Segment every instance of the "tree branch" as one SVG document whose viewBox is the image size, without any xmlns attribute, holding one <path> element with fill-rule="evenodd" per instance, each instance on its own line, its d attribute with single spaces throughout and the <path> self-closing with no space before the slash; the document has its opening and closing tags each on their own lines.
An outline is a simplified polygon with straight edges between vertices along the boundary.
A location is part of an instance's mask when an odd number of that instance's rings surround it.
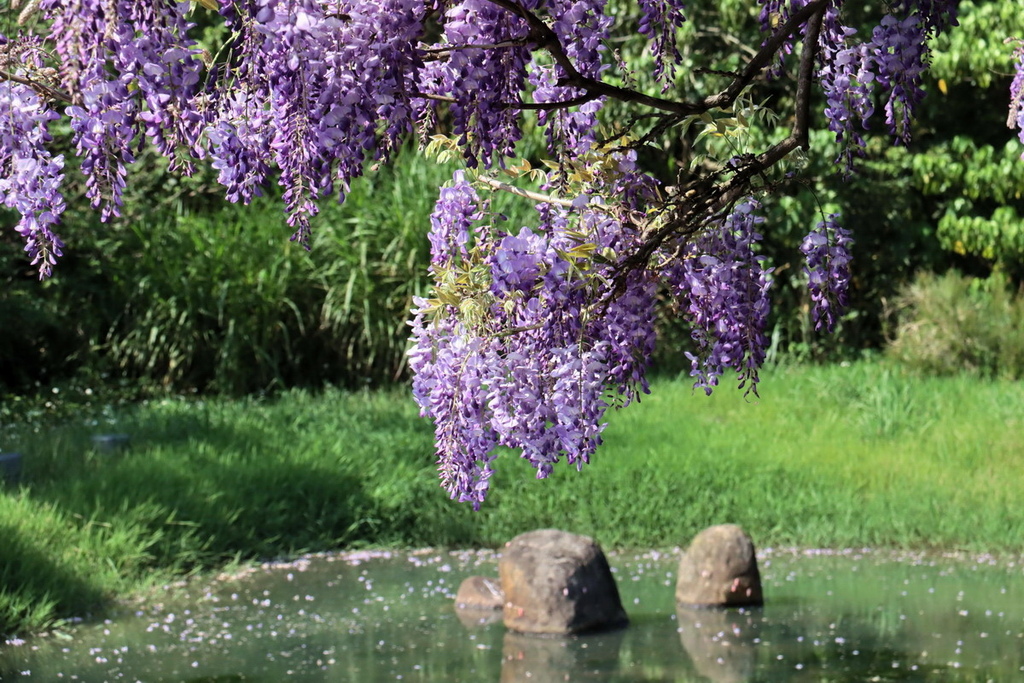
<svg viewBox="0 0 1024 683">
<path fill-rule="evenodd" d="M 809 149 L 810 94 L 813 83 L 814 67 L 818 49 L 818 39 L 825 11 L 821 8 L 809 21 L 805 32 L 797 79 L 797 90 L 795 96 L 794 124 L 789 136 L 757 157 L 749 164 L 743 167 L 723 187 L 723 192 L 718 209 L 730 206 L 749 191 L 749 181 L 780 161 L 796 148 Z"/>
<path fill-rule="evenodd" d="M 758 74 L 769 65 L 786 39 L 795 34 L 801 25 L 806 22 L 813 16 L 823 11 L 828 0 L 813 0 L 792 15 L 785 24 L 769 38 L 736 79 L 718 94 L 707 97 L 703 100 L 704 111 L 715 108 L 727 109 Z M 814 32 L 814 48 L 812 52 L 816 54 L 817 37 L 820 30 L 820 18 L 815 21 L 819 26 Z M 805 48 L 807 43 L 806 38 L 811 31 L 809 26 L 805 36 Z"/>
<path fill-rule="evenodd" d="M 493 188 L 542 203 L 546 203 L 571 208 L 572 206 L 572 201 L 567 199 L 558 198 L 545 194 L 519 188 L 515 186 L 484 175 L 478 175 L 476 179 Z"/>
<path fill-rule="evenodd" d="M 510 40 L 487 44 L 480 44 L 442 45 L 434 47 L 423 47 L 419 48 L 421 52 L 425 53 L 424 61 L 432 61 L 444 58 L 450 53 L 456 51 L 473 49 L 486 50 L 502 49 L 516 47 L 524 47 L 529 45 L 529 41 L 524 39 L 518 40 Z"/>
<path fill-rule="evenodd" d="M 449 96 L 429 93 L 415 92 L 412 97 L 447 103 L 453 103 L 457 102 L 456 98 Z"/>
<path fill-rule="evenodd" d="M 33 79 L 15 75 L 5 70 L 0 69 L 0 80 L 7 80 L 16 83 L 28 86 L 35 90 L 40 94 L 53 100 L 71 104 L 73 99 L 68 94 Z"/>
<path fill-rule="evenodd" d="M 565 75 L 557 85 L 583 89 L 598 96 L 605 96 L 625 102 L 632 102 L 675 114 L 681 117 L 698 115 L 715 108 L 727 109 L 763 69 L 768 66 L 784 42 L 798 31 L 799 27 L 811 17 L 823 10 L 829 0 L 813 0 L 792 15 L 764 44 L 739 75 L 721 92 L 707 97 L 700 103 L 675 101 L 647 95 L 639 91 L 610 84 L 603 81 L 585 76 L 578 71 L 555 33 L 542 19 L 513 0 L 489 0 L 494 4 L 521 18 L 528 24 L 529 32 L 526 41 L 547 50 Z"/>
<path fill-rule="evenodd" d="M 731 166 L 735 174 L 725 183 L 715 184 L 720 173 L 701 178 L 683 189 L 678 200 L 667 202 L 658 213 L 670 212 L 663 223 L 643 236 L 643 245 L 620 264 L 618 277 L 623 279 L 627 273 L 648 264 L 652 256 L 666 241 L 675 236 L 686 236 L 694 234 L 704 226 L 718 218 L 741 198 L 750 194 L 753 179 L 776 164 L 797 148 L 807 149 L 809 145 L 810 93 L 813 82 L 814 68 L 818 50 L 818 40 L 823 19 L 825 1 L 812 2 L 817 11 L 811 15 L 805 32 L 797 80 L 794 123 L 790 135 L 757 156 L 741 160 Z"/>
<path fill-rule="evenodd" d="M 573 200 L 555 197 L 551 195 L 523 189 L 487 176 L 482 175 L 478 175 L 477 179 L 490 187 L 539 202 L 560 206 L 567 208 L 575 208 Z M 610 207 L 604 204 L 588 204 L 588 206 L 605 211 L 611 211 Z"/>
<path fill-rule="evenodd" d="M 598 93 L 588 93 L 584 95 L 566 100 L 554 102 L 514 103 L 508 103 L 503 106 L 510 108 L 516 108 L 524 110 L 530 110 L 549 111 L 577 106 L 600 98 L 602 96 Z"/>
<path fill-rule="evenodd" d="M 507 102 L 500 105 L 509 109 L 532 110 L 548 111 L 567 108 L 589 102 L 599 98 L 600 95 L 590 93 L 563 101 L 540 103 Z M 413 94 L 414 97 L 447 103 L 449 104 L 459 102 L 456 98 L 449 96 L 418 92 Z"/>
<path fill-rule="evenodd" d="M 529 30 L 529 40 L 539 48 L 546 49 L 565 74 L 563 78 L 559 80 L 558 85 L 583 89 L 598 96 L 607 96 L 626 102 L 633 102 L 678 114 L 687 115 L 700 112 L 692 109 L 695 105 L 683 103 L 647 95 L 635 90 L 619 87 L 581 74 L 568 56 L 558 37 L 548 25 L 534 13 L 526 9 L 513 0 L 489 0 L 494 4 L 521 18 L 527 23 Z"/>
</svg>

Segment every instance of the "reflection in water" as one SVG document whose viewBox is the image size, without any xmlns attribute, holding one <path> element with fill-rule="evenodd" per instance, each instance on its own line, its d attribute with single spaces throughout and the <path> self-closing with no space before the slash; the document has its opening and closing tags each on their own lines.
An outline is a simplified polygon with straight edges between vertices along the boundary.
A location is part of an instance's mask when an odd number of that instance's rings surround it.
<svg viewBox="0 0 1024 683">
<path fill-rule="evenodd" d="M 550 636 L 522 634 L 506 630 L 503 640 L 502 654 L 501 683 L 516 683 L 530 681 L 607 680 L 607 676 L 619 670 L 620 650 L 626 629 L 617 629 L 606 633 L 581 636 Z"/>
<path fill-rule="evenodd" d="M 480 614 L 464 623 L 453 607 L 454 590 L 467 575 L 496 575 L 494 556 L 488 553 L 438 553 L 388 556 L 342 555 L 265 567 L 239 579 L 171 591 L 166 601 L 106 623 L 76 627 L 67 639 L 47 638 L 21 645 L 0 646 L 0 681 L 170 681 L 423 682 L 559 681 L 806 682 L 1024 680 L 1024 574 L 1019 563 L 902 557 L 881 554 L 809 555 L 766 551 L 760 559 L 767 603 L 763 608 L 725 611 L 676 609 L 674 602 L 674 558 L 666 556 L 609 556 L 631 624 L 625 630 L 579 637 L 547 638 L 507 633 L 501 623 L 480 623 Z"/>
<path fill-rule="evenodd" d="M 502 611 L 493 609 L 467 608 L 462 608 L 456 605 L 454 609 L 457 618 L 464 627 L 471 630 L 476 629 L 498 623 L 502 621 Z"/>
<path fill-rule="evenodd" d="M 761 619 L 749 609 L 699 609 L 677 606 L 676 611 L 680 640 L 698 674 L 705 677 L 714 683 L 740 683 L 752 680 L 756 667 Z"/>
</svg>

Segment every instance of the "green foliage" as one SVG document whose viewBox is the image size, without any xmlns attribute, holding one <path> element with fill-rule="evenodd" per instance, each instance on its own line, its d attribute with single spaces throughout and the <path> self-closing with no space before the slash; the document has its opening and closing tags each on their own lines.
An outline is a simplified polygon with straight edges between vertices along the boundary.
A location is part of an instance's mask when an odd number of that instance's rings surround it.
<svg viewBox="0 0 1024 683">
<path fill-rule="evenodd" d="M 183 214 L 134 224 L 128 238 L 109 247 L 119 267 L 111 269 L 112 286 L 123 306 L 102 344 L 114 364 L 130 376 L 145 378 L 178 388 L 211 388 L 227 391 L 260 390 L 284 381 L 283 372 L 289 365 L 300 371 L 300 358 L 313 355 L 304 335 L 319 323 L 307 297 L 315 296 L 315 274 L 298 247 L 280 239 L 281 228 L 268 206 L 254 207 L 250 215 L 229 206 L 208 215 Z"/>
<path fill-rule="evenodd" d="M 54 280 L 40 286 L 21 263 L 13 241 L 0 254 L 9 286 L 0 293 L 0 311 L 19 333 L 0 339 L 0 387 L 22 392 L 82 370 L 88 377 L 117 376 L 178 391 L 195 390 L 237 394 L 330 383 L 354 386 L 392 382 L 404 375 L 407 323 L 413 297 L 428 294 L 429 245 L 426 236 L 439 185 L 451 178 L 452 169 L 405 149 L 396 162 L 354 182 L 343 205 L 329 197 L 322 202 L 310 252 L 289 241 L 279 197 L 268 197 L 242 207 L 215 200 L 207 179 L 197 178 L 169 188 L 149 212 L 141 195 L 127 203 L 124 220 L 105 227 L 81 212 L 71 255 Z M 493 215 L 515 229 L 533 220 L 532 203 L 510 195 L 494 202 Z M 163 174 L 152 166 L 144 184 L 158 183 Z"/>
<path fill-rule="evenodd" d="M 959 26 L 934 42 L 934 67 L 924 81 L 929 92 L 920 110 L 910 148 L 894 147 L 884 132 L 868 137 L 867 156 L 856 175 L 847 181 L 837 178 L 831 162 L 839 153 L 828 131 L 811 132 L 811 151 L 802 170 L 803 182 L 784 191 L 784 197 L 766 202 L 769 213 L 765 226 L 765 250 L 776 267 L 774 324 L 781 351 L 814 357 L 853 357 L 865 348 L 880 348 L 889 336 L 887 310 L 904 286 L 919 272 L 942 272 L 956 265 L 984 277 L 994 266 L 1018 280 L 1024 275 L 1020 216 L 1024 216 L 1024 164 L 1019 143 L 1004 124 L 1013 50 L 1002 42 L 1007 35 L 1024 35 L 1024 4 L 961 2 Z M 840 209 L 843 224 L 855 232 L 851 305 L 834 341 L 817 336 L 808 326 L 802 267 L 795 245 L 822 214 Z"/>
<path fill-rule="evenodd" d="M 87 353 L 90 338 L 96 334 L 94 321 L 79 309 L 69 308 L 62 296 L 63 287 L 56 281 L 40 283 L 25 259 L 20 236 L 0 222 L 0 319 L 3 323 L 3 332 L 0 336 L 0 392 L 4 387 L 25 389 L 37 382 L 48 382 L 72 372 Z M 79 306 L 93 295 L 93 283 L 83 277 Z M 82 261 L 72 255 L 68 260 L 68 270 L 75 272 Z M 71 315 L 74 310 L 80 315 Z"/>
<path fill-rule="evenodd" d="M 930 374 L 949 375 L 966 372 L 982 376 L 1015 379 L 1024 378 L 1024 297 L 1012 294 L 1004 278 L 996 276 L 983 284 L 952 272 L 942 276 L 923 274 L 905 290 L 897 302 L 899 319 L 896 336 L 888 350 L 890 354 L 911 368 Z"/>
<path fill-rule="evenodd" d="M 0 338 L 0 388 L 23 392 L 51 385 L 71 375 L 123 377 L 141 385 L 238 393 L 335 382 L 352 386 L 392 381 L 404 372 L 405 318 L 413 295 L 427 293 L 425 233 L 438 186 L 452 170 L 407 152 L 355 183 L 344 207 L 325 199 L 310 254 L 288 243 L 278 201 L 272 197 L 248 207 L 227 206 L 209 170 L 187 179 L 166 172 L 165 162 L 143 149 L 146 170 L 130 183 L 123 222 L 100 226 L 86 204 L 72 202 L 63 232 L 71 245 L 54 281 L 40 285 L 25 265 L 18 240 L 9 229 L 0 233 L 0 316 L 15 333 Z M 1024 162 L 1018 159 L 1020 147 L 1003 124 L 1011 51 L 1001 40 L 1008 35 L 1024 35 L 1024 6 L 1016 2 L 961 2 L 961 27 L 936 40 L 933 74 L 911 149 L 893 148 L 884 133 L 869 139 L 868 156 L 860 173 L 848 183 L 836 177 L 837 148 L 826 130 L 812 133 L 810 155 L 792 160 L 799 182 L 780 182 L 767 202 L 763 252 L 775 268 L 772 353 L 807 358 L 856 357 L 862 349 L 882 347 L 887 336 L 885 307 L 917 271 L 943 271 L 954 264 L 984 276 L 992 266 L 1023 279 Z M 745 106 L 692 121 L 687 131 L 657 136 L 638 151 L 642 162 L 671 184 L 717 167 L 725 158 L 768 142 L 760 119 L 791 113 L 791 95 L 783 81 L 763 81 Z M 719 72 L 737 69 L 761 42 L 756 3 L 701 1 L 687 4 L 690 20 L 679 31 L 681 55 L 674 97 L 701 98 L 729 81 Z M 835 338 L 813 332 L 798 243 L 824 215 L 837 209 L 857 236 L 850 310 Z M 672 372 L 684 366 L 689 336 L 666 300 L 657 367 Z M 626 80 L 655 95 L 659 90 L 650 80 L 651 57 L 632 27 L 612 43 L 626 61 L 640 65 Z M 627 119 L 624 108 L 610 102 L 604 113 L 604 135 L 614 136 Z M 529 223 L 530 202 L 515 199 L 493 210 L 513 214 L 509 226 Z M 850 22 L 876 22 L 881 4 L 868 3 L 845 8 Z M 524 141 L 522 156 L 529 159 L 544 137 L 533 129 Z M 636 5 L 612 2 L 612 12 L 620 17 Z"/>
<path fill-rule="evenodd" d="M 394 379 L 404 369 L 405 320 L 414 296 L 426 293 L 428 253 L 425 236 L 436 188 L 451 172 L 410 155 L 395 169 L 384 169 L 354 185 L 344 205 L 325 199 L 310 253 L 287 241 L 279 204 L 273 199 L 248 207 L 223 206 L 213 213 L 188 214 L 156 226 L 154 231 L 135 230 L 140 257 L 137 270 L 118 274 L 128 303 L 122 323 L 110 337 L 110 350 L 121 366 L 174 385 L 239 393 L 256 390 L 333 382 L 349 384 L 377 383 Z"/>
<path fill-rule="evenodd" d="M 926 154 L 913 154 L 905 150 L 894 150 L 887 156 L 896 164 L 905 165 L 911 171 L 910 186 L 924 195 L 939 200 L 936 209 L 939 214 L 937 236 L 943 248 L 960 255 L 978 257 L 1019 277 L 1024 266 L 1024 229 L 1021 217 L 1024 213 L 1024 163 L 1019 142 L 1013 139 L 1000 148 L 962 136 L 931 146 Z"/>
<path fill-rule="evenodd" d="M 1004 42 L 1008 38 L 1024 36 L 1024 12 L 1018 2 L 962 0 L 959 4 L 959 27 L 936 38 L 932 44 L 934 55 L 930 70 L 933 78 L 943 80 L 953 84 L 966 82 L 986 90 L 1013 72 L 1012 52 Z"/>
<path fill-rule="evenodd" d="M 917 155 L 909 154 L 904 149 L 894 149 L 889 154 L 894 162 L 907 164 L 912 174 L 911 181 L 923 194 L 931 196 L 955 193 L 972 200 L 990 200 L 1003 204 L 1024 198 L 1024 163 L 1021 159 L 1021 147 L 1018 141 L 1010 141 L 1000 149 L 987 145 L 980 145 L 970 137 L 958 135 L 947 141 L 932 145 L 926 154 Z"/>
<path fill-rule="evenodd" d="M 911 169 L 911 188 L 925 197 L 938 223 L 937 235 L 943 248 L 966 258 L 960 262 L 983 275 L 990 266 L 1005 271 L 1019 281 L 1024 275 L 1024 239 L 1020 217 L 1024 215 L 1024 167 L 1019 142 L 1004 124 L 1009 83 L 1013 72 L 1012 47 L 1005 40 L 1024 35 L 1024 6 L 1019 3 L 961 1 L 959 28 L 934 40 L 935 55 L 930 73 L 933 90 L 922 128 L 926 142 L 909 150 L 892 150 L 888 155 L 894 166 Z"/>
<path fill-rule="evenodd" d="M 471 510 L 449 510 L 432 468 L 432 435 L 405 394 L 330 391 L 321 396 L 292 392 L 275 402 L 158 400 L 118 412 L 115 418 L 94 426 L 95 410 L 65 426 L 36 430 L 37 422 L 9 432 L 4 444 L 25 454 L 24 482 L 21 490 L 0 488 L 0 577 L 10 594 L 0 594 L 0 633 L 46 628 L 62 618 L 96 613 L 110 606 L 110 598 L 197 571 L 215 569 L 239 560 L 269 559 L 313 550 L 383 544 L 413 547 L 439 543 L 466 545 L 471 541 L 462 524 Z M 94 450 L 90 437 L 99 431 L 130 433 L 132 446 L 126 454 L 110 454 Z"/>
<path fill-rule="evenodd" d="M 84 616 L 102 609 L 114 594 L 137 587 L 119 576 L 116 565 L 135 552 L 133 548 L 104 543 L 100 538 L 104 530 L 81 522 L 52 504 L 32 500 L 15 492 L 0 492 L 0 535 L 4 550 L 0 565 L 0 634 L 41 630 L 52 626 L 58 614 Z M 89 574 L 83 574 L 83 568 L 88 568 Z"/>
<path fill-rule="evenodd" d="M 961 199 L 953 201 L 938 223 L 938 234 L 944 245 L 958 254 L 974 254 L 998 263 L 1008 263 L 1006 268 L 1017 270 L 1024 259 L 1024 219 L 1013 206 L 1001 206 L 995 209 L 990 217 L 970 215 L 971 202 Z"/>
<path fill-rule="evenodd" d="M 969 376 L 920 378 L 883 363 L 856 363 L 848 367 L 781 367 L 766 371 L 761 400 L 752 404 L 734 392 L 694 393 L 686 381 L 659 381 L 641 406 L 612 415 L 604 447 L 583 471 L 559 467 L 548 481 L 531 481 L 529 464 L 511 454 L 499 461 L 493 495 L 479 513 L 449 500 L 437 484 L 430 428 L 403 392 L 287 392 L 275 400 L 160 400 L 114 411 L 86 410 L 63 426 L 16 425 L 3 444 L 26 454 L 23 487 L 0 490 L 0 577 L 10 589 L 0 595 L 0 632 L 39 630 L 62 618 L 101 613 L 111 600 L 193 572 L 215 570 L 227 563 L 289 556 L 305 551 L 360 547 L 499 546 L 516 534 L 543 526 L 593 535 L 607 547 L 642 548 L 679 546 L 707 525 L 729 521 L 744 525 L 760 545 L 794 544 L 807 547 L 882 546 L 1020 552 L 1024 519 L 1018 500 L 1024 480 L 1019 467 L 1022 385 L 1011 382 L 981 382 Z M 117 456 L 94 451 L 89 437 L 99 430 L 131 434 L 131 449 Z"/>
<path fill-rule="evenodd" d="M 916 124 L 911 149 L 895 148 L 885 130 L 869 131 L 867 156 L 854 178 L 839 178 L 835 164 L 839 149 L 819 118 L 807 156 L 794 155 L 787 170 L 798 170 L 795 182 L 773 175 L 771 197 L 766 198 L 763 252 L 775 268 L 772 327 L 775 353 L 807 358 L 856 357 L 863 348 L 881 348 L 886 338 L 885 306 L 918 271 L 945 270 L 971 252 L 955 251 L 955 242 L 937 234 L 942 216 L 991 220 L 1000 200 L 1019 202 L 1023 164 L 1016 159 L 1021 149 L 1004 124 L 1011 51 L 998 40 L 1024 22 L 1024 7 L 1016 3 L 967 3 L 961 3 L 961 27 L 935 43 L 938 74 L 925 82 L 930 91 Z M 736 70 L 761 44 L 756 3 L 698 3 L 687 10 L 692 20 L 680 30 L 682 60 L 674 96 L 699 98 L 723 86 L 729 79 L 716 71 Z M 820 335 L 813 330 L 799 244 L 816 223 L 833 210 L 841 212 L 843 225 L 852 229 L 856 238 L 850 308 L 836 336 Z M 695 172 L 712 172 L 733 155 L 769 143 L 768 128 L 749 115 L 744 126 L 734 112 L 714 112 L 714 121 L 697 121 L 682 133 L 656 137 L 640 154 L 669 183 L 683 182 Z M 791 116 L 793 95 L 784 79 L 758 83 L 752 97 L 766 116 Z M 662 329 L 668 345 L 659 350 L 658 367 L 677 369 L 688 336 L 665 310 Z M 847 4 L 844 19 L 869 31 L 886 7 L 880 3 Z M 1011 224 L 1005 208 L 994 217 L 1002 230 L 988 242 L 1005 245 Z M 643 63 L 643 45 L 624 40 L 620 48 L 631 62 Z M 623 116 L 611 106 L 606 113 L 610 130 Z M 953 203 L 974 194 L 971 206 Z M 952 223 L 947 217 L 941 221 L 945 235 Z M 824 103 L 814 101 L 811 111 L 820 112 Z M 634 80 L 645 85 L 645 74 L 637 73 Z M 977 263 L 979 272 L 985 273 L 987 264 Z"/>
</svg>

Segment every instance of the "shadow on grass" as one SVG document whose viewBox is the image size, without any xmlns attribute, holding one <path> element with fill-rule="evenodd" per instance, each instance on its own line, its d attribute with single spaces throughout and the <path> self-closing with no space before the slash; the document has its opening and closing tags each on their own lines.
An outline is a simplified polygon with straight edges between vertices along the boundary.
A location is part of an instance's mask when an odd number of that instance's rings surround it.
<svg viewBox="0 0 1024 683">
<path fill-rule="evenodd" d="M 32 490 L 33 497 L 43 497 L 64 511 L 136 538 L 145 548 L 138 567 L 124 566 L 129 572 L 153 564 L 181 571 L 210 566 L 232 559 L 260 559 L 343 545 L 357 537 L 370 503 L 357 477 L 322 466 L 292 462 L 282 454 L 269 454 L 243 462 L 226 464 L 200 455 L 181 457 L 181 452 L 153 450 L 126 454 L 83 472 L 75 481 Z"/>
<path fill-rule="evenodd" d="M 60 556 L 60 552 L 46 552 L 37 539 L 28 538 L 19 529 L 7 524 L 0 524 L 0 615 L 0 636 L 30 629 L 36 630 L 48 628 L 59 618 L 73 614 L 84 616 L 104 609 L 110 596 L 90 579 L 89 567 L 77 567 Z"/>
<path fill-rule="evenodd" d="M 217 568 L 234 560 L 262 560 L 348 546 L 366 538 L 374 522 L 375 506 L 355 468 L 348 463 L 340 443 L 315 454 L 291 451 L 280 445 L 287 442 L 256 421 L 240 430 L 181 414 L 139 432 L 128 452 L 103 455 L 89 449 L 89 434 L 80 429 L 59 436 L 60 446 L 27 459 L 27 484 L 0 521 L 0 633 L 23 633 L 40 630 L 57 619 L 105 613 L 111 605 L 110 597 L 191 572 Z"/>
<path fill-rule="evenodd" d="M 408 408 L 386 410 L 344 397 L 337 404 L 308 406 L 300 400 L 264 406 L 200 404 L 156 406 L 119 423 L 117 429 L 131 434 L 131 447 L 121 453 L 103 454 L 92 448 L 90 426 L 70 426 L 21 447 L 26 454 L 25 480 L 19 504 L 0 519 L 22 533 L 24 542 L 5 555 L 12 564 L 48 543 L 65 554 L 81 581 L 53 600 L 58 617 L 80 616 L 82 603 L 74 596 L 122 595 L 196 571 L 218 569 L 231 562 L 291 557 L 306 552 L 370 546 L 469 546 L 478 542 L 471 509 L 456 509 L 436 483 L 429 432 Z M 15 577 L 10 588 L 31 605 L 47 600 L 45 586 L 26 583 Z M 50 518 L 61 520 L 60 534 L 52 536 L 43 532 Z M 49 517 L 34 511 L 50 509 Z"/>
</svg>

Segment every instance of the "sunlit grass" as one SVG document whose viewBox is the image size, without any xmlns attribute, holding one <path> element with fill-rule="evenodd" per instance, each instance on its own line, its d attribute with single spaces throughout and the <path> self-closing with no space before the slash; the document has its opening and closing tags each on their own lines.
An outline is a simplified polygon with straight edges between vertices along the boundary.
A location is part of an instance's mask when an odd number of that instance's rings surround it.
<svg viewBox="0 0 1024 683">
<path fill-rule="evenodd" d="M 117 597 L 193 572 L 217 568 L 231 562 L 292 555 L 306 551 L 365 546 L 497 546 L 523 530 L 552 526 L 595 536 L 607 547 L 663 547 L 683 544 L 706 525 L 731 521 L 746 526 L 758 545 L 879 546 L 1021 552 L 1024 548 L 1024 467 L 1024 442 L 1019 439 L 1024 390 L 1020 384 L 959 378 L 921 379 L 882 364 L 862 363 L 847 367 L 785 367 L 766 372 L 759 400 L 724 387 L 709 399 L 685 381 L 660 380 L 642 403 L 612 415 L 604 447 L 582 472 L 562 467 L 547 481 L 535 481 L 528 465 L 508 452 L 499 458 L 491 496 L 479 513 L 450 501 L 437 485 L 431 432 L 405 391 L 288 393 L 275 400 L 162 400 L 107 414 L 96 424 L 88 416 L 55 430 L 7 430 L 25 459 L 23 486 L 0 492 L 0 633 L 40 630 L 60 618 L 95 613 Z M 97 431 L 130 433 L 132 446 L 121 455 L 96 452 L 90 439 Z"/>
<path fill-rule="evenodd" d="M 643 403 L 612 417 L 603 449 L 584 472 L 560 472 L 552 481 L 535 484 L 498 478 L 498 503 L 516 499 L 517 521 L 530 518 L 526 526 L 569 523 L 614 545 L 680 545 L 703 526 L 728 521 L 743 524 L 761 544 L 794 544 L 806 546 L 882 545 L 1018 551 L 1023 546 L 1024 508 L 1016 504 L 1024 490 L 1024 445 L 1019 438 L 1024 391 L 1020 384 L 980 382 L 966 378 L 925 379 L 907 375 L 890 366 L 865 363 L 848 367 L 780 368 L 766 374 L 760 400 L 723 388 L 708 398 L 684 381 L 659 381 Z M 517 525 L 499 509 L 494 522 L 512 531 Z"/>
</svg>

